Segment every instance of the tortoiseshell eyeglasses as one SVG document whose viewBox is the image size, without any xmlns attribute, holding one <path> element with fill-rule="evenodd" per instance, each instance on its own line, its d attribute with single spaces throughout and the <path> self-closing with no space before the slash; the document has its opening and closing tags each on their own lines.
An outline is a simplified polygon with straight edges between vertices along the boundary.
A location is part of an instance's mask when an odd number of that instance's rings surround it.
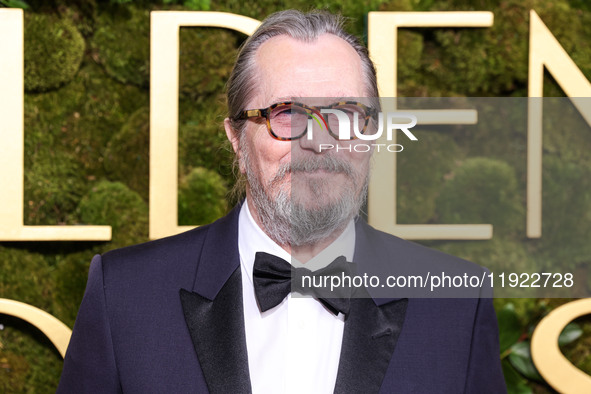
<svg viewBox="0 0 591 394">
<path fill-rule="evenodd" d="M 320 127 L 324 126 L 334 139 L 345 140 L 351 140 L 356 138 L 353 127 L 357 127 L 357 131 L 361 134 L 366 133 L 371 118 L 376 114 L 376 110 L 361 103 L 353 101 L 340 101 L 328 106 L 311 106 L 296 102 L 280 102 L 263 109 L 252 109 L 243 111 L 236 119 L 246 119 L 258 117 L 266 118 L 267 129 L 272 137 L 281 141 L 289 141 L 298 139 L 306 135 L 308 128 L 317 123 Z M 350 130 L 340 130 L 339 125 L 339 120 L 337 115 L 333 113 L 326 113 L 322 114 L 322 110 L 338 110 L 349 118 Z M 340 134 L 347 138 L 340 138 Z"/>
</svg>

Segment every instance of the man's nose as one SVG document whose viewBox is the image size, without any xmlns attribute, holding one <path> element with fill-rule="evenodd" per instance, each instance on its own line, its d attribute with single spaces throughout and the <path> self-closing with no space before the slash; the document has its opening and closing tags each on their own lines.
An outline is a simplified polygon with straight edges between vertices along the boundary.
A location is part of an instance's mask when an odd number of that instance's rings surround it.
<svg viewBox="0 0 591 394">
<path fill-rule="evenodd" d="M 328 126 L 324 119 L 319 115 L 315 115 L 308 119 L 307 133 L 299 139 L 297 140 L 301 149 L 310 150 L 316 153 L 322 153 L 334 148 L 337 143 L 338 145 L 338 140 L 332 137 L 328 130 Z"/>
</svg>

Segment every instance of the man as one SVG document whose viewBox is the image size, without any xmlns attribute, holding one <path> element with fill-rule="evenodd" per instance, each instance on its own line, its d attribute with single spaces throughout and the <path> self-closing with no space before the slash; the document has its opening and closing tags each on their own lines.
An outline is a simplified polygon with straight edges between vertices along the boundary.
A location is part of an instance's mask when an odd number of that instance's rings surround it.
<svg viewBox="0 0 591 394">
<path fill-rule="evenodd" d="M 271 15 L 243 46 L 228 85 L 229 118 L 224 122 L 246 189 L 246 199 L 227 216 L 213 223 L 179 235 L 107 253 L 92 260 L 86 291 L 73 332 L 58 392 L 150 393 L 155 392 L 271 393 L 474 392 L 505 392 L 499 359 L 496 319 L 490 298 L 429 299 L 411 298 L 374 298 L 363 289 L 351 298 L 314 293 L 315 298 L 282 293 L 268 284 L 279 276 L 283 258 L 298 268 L 295 276 L 318 270 L 331 270 L 336 259 L 348 273 L 388 270 L 412 262 L 413 267 L 435 263 L 446 268 L 482 273 L 482 268 L 377 231 L 356 217 L 365 196 L 371 155 L 345 150 L 338 153 L 319 149 L 323 143 L 346 147 L 358 142 L 339 138 L 321 108 L 363 113 L 371 111 L 370 105 L 342 101 L 349 97 L 377 97 L 375 71 L 365 49 L 343 30 L 339 18 L 330 14 L 287 11 Z"/>
</svg>

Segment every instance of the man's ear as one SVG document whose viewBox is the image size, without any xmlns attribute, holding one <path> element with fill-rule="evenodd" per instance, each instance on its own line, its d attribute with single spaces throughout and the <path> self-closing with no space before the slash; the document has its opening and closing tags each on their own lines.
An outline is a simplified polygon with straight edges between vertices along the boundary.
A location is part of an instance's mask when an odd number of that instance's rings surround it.
<svg viewBox="0 0 591 394">
<path fill-rule="evenodd" d="M 239 151 L 239 139 L 237 133 L 231 125 L 230 119 L 229 118 L 225 118 L 224 122 L 224 126 L 226 134 L 228 139 L 231 143 L 234 151 L 237 155 Z"/>
<path fill-rule="evenodd" d="M 225 118 L 224 122 L 224 126 L 227 137 L 231 144 L 236 155 L 238 160 L 241 173 L 245 172 L 242 161 L 240 149 L 239 138 L 238 133 L 232 126 L 229 118 Z"/>
</svg>

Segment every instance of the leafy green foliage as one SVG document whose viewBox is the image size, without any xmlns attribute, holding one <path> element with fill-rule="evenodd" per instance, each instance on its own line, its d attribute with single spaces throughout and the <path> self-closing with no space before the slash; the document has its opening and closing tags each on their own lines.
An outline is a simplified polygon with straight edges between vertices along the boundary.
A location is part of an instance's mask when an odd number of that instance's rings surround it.
<svg viewBox="0 0 591 394">
<path fill-rule="evenodd" d="M 0 281 L 0 297 L 13 299 L 34 305 L 45 310 L 50 310 L 50 298 L 54 288 L 51 278 L 51 274 L 52 268 L 40 253 L 22 248 L 8 247 L 10 246 L 0 245 L 0 260 L 2 263 L 2 281 Z"/>
<path fill-rule="evenodd" d="M 229 31 L 223 29 L 203 28 L 180 28 L 179 72 L 179 89 L 182 96 L 192 101 L 223 91 L 224 85 L 232 69 L 237 53 L 237 36 Z"/>
<path fill-rule="evenodd" d="M 104 251 L 104 246 L 98 245 L 87 246 L 84 251 L 76 251 L 66 254 L 56 255 L 55 264 L 51 273 L 51 277 L 58 291 L 52 292 L 53 309 L 56 316 L 69 327 L 73 327 L 75 321 L 77 309 L 79 308 L 85 289 L 89 266 L 93 255 Z"/>
<path fill-rule="evenodd" d="M 466 160 L 452 175 L 438 198 L 437 205 L 443 223 L 491 223 L 502 232 L 513 233 L 523 228 L 524 213 L 515 173 L 512 167 L 503 162 L 486 158 L 471 158 Z"/>
<path fill-rule="evenodd" d="M 24 321 L 4 315 L 0 315 L 0 323 L 5 327 L 0 333 L 0 386 L 5 393 L 19 393 L 56 392 L 63 363 L 62 358 L 42 332 Z"/>
<path fill-rule="evenodd" d="M 577 109 L 562 98 L 545 98 L 543 112 L 543 139 L 544 151 L 550 154 L 559 156 L 562 160 L 574 163 L 579 163 L 584 164 L 586 168 L 591 166 L 591 155 L 588 154 L 591 150 L 591 139 L 588 137 L 591 132 L 591 126 L 587 124 Z"/>
<path fill-rule="evenodd" d="M 148 185 L 149 179 L 148 175 L 149 165 L 149 109 L 146 107 L 142 107 L 131 116 L 128 121 L 117 134 L 115 134 L 109 142 L 105 151 L 104 160 L 105 169 L 109 178 L 114 181 L 119 181 L 124 183 L 133 190 L 137 192 L 146 202 L 148 199 Z"/>
<path fill-rule="evenodd" d="M 529 379 L 541 381 L 542 379 L 536 369 L 531 357 L 530 346 L 530 342 L 518 342 L 511 347 L 511 351 L 508 358 L 512 366 L 519 372 L 524 376 Z"/>
<path fill-rule="evenodd" d="M 123 85 L 109 77 L 95 64 L 88 62 L 80 71 L 76 79 L 80 86 L 82 96 L 75 111 L 67 116 L 62 122 L 62 146 L 70 151 L 75 153 L 83 168 L 86 176 L 92 179 L 98 179 L 104 175 L 103 168 L 104 152 L 108 143 L 138 109 L 148 106 L 148 92 L 130 84 Z"/>
<path fill-rule="evenodd" d="M 426 223 L 433 219 L 435 211 L 436 200 L 445 184 L 445 176 L 455 168 L 457 160 L 461 160 L 462 153 L 453 139 L 444 133 L 416 129 L 416 135 L 419 141 L 404 143 L 404 150 L 397 157 L 397 167 L 398 219 L 399 223 Z M 432 171 L 424 171 L 423 168 L 430 168 Z"/>
<path fill-rule="evenodd" d="M 458 256 L 486 267 L 493 272 L 531 272 L 536 270 L 538 266 L 538 262 L 532 259 L 523 243 L 505 239 L 500 235 L 488 241 L 465 241 L 447 242 L 439 246 L 441 250 L 447 253 Z"/>
<path fill-rule="evenodd" d="M 536 369 L 531 356 L 530 345 L 531 330 L 546 310 L 543 303 L 540 310 L 536 305 L 537 300 L 529 299 L 504 300 L 506 303 L 501 307 L 497 306 L 497 315 L 500 333 L 500 348 L 503 371 L 509 393 L 533 393 L 532 389 L 528 383 L 533 381 L 538 382 L 535 387 L 546 391 L 543 385 L 543 380 Z M 583 332 L 583 328 L 577 323 L 570 323 L 563 330 L 558 338 L 559 345 L 563 348 L 576 342 Z M 521 306 L 528 305 L 535 308 L 527 310 L 526 315 L 519 315 L 514 302 Z"/>
<path fill-rule="evenodd" d="M 15 318 L 0 314 L 0 323 L 4 326 L 0 333 L 0 388 L 6 392 L 30 392 L 37 387 L 55 391 L 62 366 L 61 358 L 55 349 L 42 333 L 27 323 Z M 0 248 L 0 298 L 12 299 L 30 304 L 49 312 L 54 312 L 51 300 L 53 294 L 58 291 L 52 279 L 53 268 L 48 258 L 33 247 L 27 248 L 6 243 L 1 243 Z"/>
<path fill-rule="evenodd" d="M 68 153 L 44 151 L 44 154 L 38 155 L 29 171 L 25 175 L 25 194 L 27 222 L 31 224 L 56 224 L 65 223 L 69 213 L 73 211 L 88 187 L 87 182 L 78 176 L 79 168 L 75 160 Z"/>
<path fill-rule="evenodd" d="M 179 128 L 179 147 L 180 175 L 187 174 L 194 167 L 203 167 L 215 171 L 220 174 L 228 185 L 232 185 L 234 181 L 232 170 L 233 153 L 223 127 L 223 121 L 226 116 L 227 109 L 222 98 L 216 95 L 196 102 L 191 102 L 187 100 L 181 101 L 181 116 Z"/>
<path fill-rule="evenodd" d="M 93 53 L 93 59 L 104 66 L 110 76 L 123 83 L 130 83 L 142 87 L 147 87 L 149 83 L 150 22 L 149 15 L 150 10 L 130 5 L 124 4 L 101 10 L 97 18 L 95 32 L 91 42 Z"/>
<path fill-rule="evenodd" d="M 110 78 L 95 64 L 85 62 L 73 81 L 60 89 L 42 94 L 29 94 L 25 96 L 25 174 L 32 170 L 33 163 L 39 160 L 38 156 L 47 157 L 49 149 L 65 154 L 77 162 L 77 176 L 83 181 L 90 181 L 104 177 L 103 156 L 107 144 L 114 134 L 118 132 L 133 113 L 140 107 L 148 104 L 147 92 L 143 91 L 132 85 L 122 85 Z M 25 194 L 30 184 L 25 183 Z"/>
<path fill-rule="evenodd" d="M 225 197 L 228 191 L 223 180 L 219 174 L 201 167 L 197 167 L 181 180 L 179 188 L 178 205 L 179 224 L 184 225 L 192 225 L 207 224 L 224 215 L 228 209 Z"/>
<path fill-rule="evenodd" d="M 546 156 L 543 163 L 543 182 L 544 220 L 542 224 L 543 238 L 533 243 L 537 248 L 537 256 L 540 261 L 545 261 L 556 267 L 567 267 L 571 269 L 588 262 L 591 251 L 591 245 L 586 237 L 581 235 L 591 233 L 591 167 L 582 163 L 576 163 L 553 156 Z"/>
<path fill-rule="evenodd" d="M 512 366 L 508 360 L 502 360 L 502 368 L 505 380 L 507 386 L 507 390 L 508 394 L 530 394 L 533 392 L 531 388 L 527 383 L 527 380 L 522 377 Z"/>
<path fill-rule="evenodd" d="M 163 0 L 163 4 L 170 4 L 179 3 L 189 10 L 198 11 L 206 11 L 210 10 L 211 4 L 211 0 Z"/>
<path fill-rule="evenodd" d="M 560 335 L 558 340 L 559 346 L 565 346 L 581 337 L 583 333 L 582 329 L 579 325 L 574 323 L 569 323 L 563 330 Z"/>
<path fill-rule="evenodd" d="M 0 3 L 0 7 L 14 8 L 29 9 L 29 6 L 26 1 L 20 0 L 1 0 Z"/>
<path fill-rule="evenodd" d="M 521 336 L 521 325 L 513 304 L 509 303 L 497 312 L 497 317 L 499 325 L 499 333 L 500 353 L 502 354 L 506 352 L 512 345 L 518 341 Z"/>
<path fill-rule="evenodd" d="M 25 44 L 24 48 L 25 70 L 25 90 L 30 91 L 45 91 L 57 88 L 72 79 L 80 66 L 85 48 L 85 42 L 81 34 L 70 20 L 56 17 L 52 15 L 25 13 Z"/>
<path fill-rule="evenodd" d="M 113 234 L 113 239 L 110 246 L 116 245 L 121 246 L 137 243 L 147 240 L 147 230 L 148 210 L 146 204 L 139 195 L 120 182 L 101 181 L 88 192 L 82 199 L 77 209 L 77 213 L 82 223 L 112 226 Z"/>
<path fill-rule="evenodd" d="M 574 325 L 576 325 L 574 329 L 569 329 L 570 323 L 565 329 L 563 333 L 566 337 L 575 337 L 578 335 L 577 328 L 580 328 L 582 332 L 578 338 L 569 343 L 563 343 L 561 346 L 561 350 L 567 359 L 572 361 L 575 366 L 587 373 L 591 370 L 591 319 L 589 315 L 575 320 Z M 575 331 L 573 334 L 570 330 Z"/>
</svg>

